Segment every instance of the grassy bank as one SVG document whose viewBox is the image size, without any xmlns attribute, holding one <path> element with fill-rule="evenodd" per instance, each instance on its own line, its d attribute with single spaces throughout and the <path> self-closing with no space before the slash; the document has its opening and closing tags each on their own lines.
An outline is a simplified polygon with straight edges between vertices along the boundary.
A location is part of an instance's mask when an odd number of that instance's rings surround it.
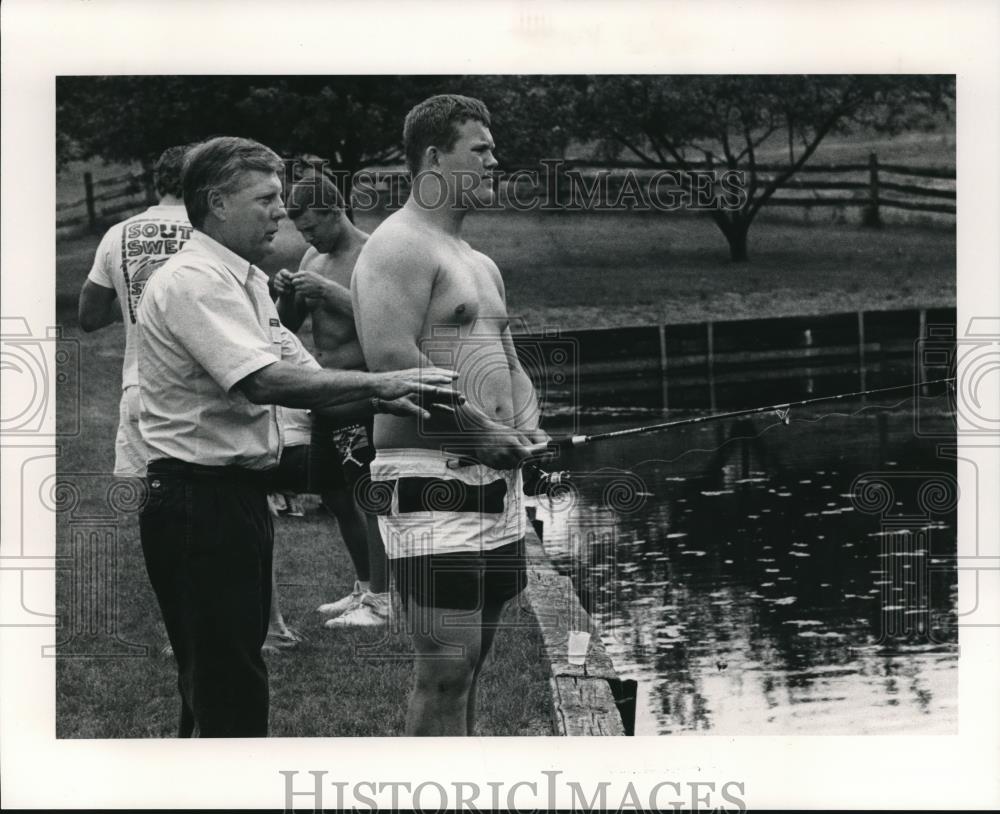
<svg viewBox="0 0 1000 814">
<path fill-rule="evenodd" d="M 273 736 L 389 736 L 401 734 L 412 671 L 409 642 L 399 623 L 386 631 L 335 631 L 322 628 L 316 606 L 350 592 L 354 572 L 332 520 L 314 508 L 304 518 L 277 518 L 275 562 L 283 611 L 287 621 L 310 638 L 296 650 L 269 657 L 271 676 L 271 731 Z M 123 641 L 149 647 L 146 657 L 102 659 L 61 657 L 57 666 L 57 737 L 68 738 L 165 737 L 174 734 L 178 707 L 173 659 L 159 652 L 166 638 L 145 572 L 134 515 L 124 514 L 117 518 L 116 630 Z M 60 514 L 56 556 L 71 556 L 70 525 L 82 516 L 108 513 L 104 497 L 110 485 L 120 380 L 122 329 L 117 326 L 87 337 L 68 327 L 67 338 L 81 341 L 81 397 L 78 405 L 64 389 L 59 399 L 60 422 L 65 422 L 79 409 L 81 435 L 67 439 L 60 449 L 59 476 L 79 488 L 81 501 L 74 511 Z M 507 620 L 513 626 L 498 634 L 492 659 L 481 677 L 479 735 L 550 735 L 547 674 L 541 660 L 541 640 L 531 613 L 510 607 Z M 58 607 L 63 618 L 69 618 L 73 572 L 60 571 L 57 586 Z M 75 317 L 64 310 L 61 315 L 64 327 L 75 323 Z M 84 581 L 83 590 L 93 590 L 92 583 Z"/>
<path fill-rule="evenodd" d="M 715 225 L 707 218 L 668 214 L 630 215 L 489 215 L 469 220 L 468 241 L 496 259 L 505 277 L 511 312 L 523 315 L 533 328 L 547 324 L 563 328 L 604 327 L 833 313 L 859 310 L 954 305 L 956 296 L 955 231 L 896 226 L 875 232 L 858 226 L 826 224 L 810 226 L 765 220 L 754 225 L 750 234 L 750 262 L 739 264 L 729 262 L 727 245 Z"/>
<path fill-rule="evenodd" d="M 891 226 L 878 231 L 847 224 L 800 224 L 761 219 L 750 232 L 750 262 L 731 264 L 724 238 L 710 219 L 679 214 L 557 213 L 478 213 L 467 220 L 465 234 L 471 245 L 494 258 L 505 277 L 510 312 L 525 319 L 531 331 L 545 326 L 571 329 L 831 313 L 860 310 L 952 306 L 956 299 L 955 230 L 944 227 Z M 90 236 L 62 243 L 58 248 L 57 296 L 62 306 L 71 306 L 85 277 L 98 237 Z M 368 213 L 358 218 L 359 226 L 372 231 L 381 220 Z"/>
</svg>

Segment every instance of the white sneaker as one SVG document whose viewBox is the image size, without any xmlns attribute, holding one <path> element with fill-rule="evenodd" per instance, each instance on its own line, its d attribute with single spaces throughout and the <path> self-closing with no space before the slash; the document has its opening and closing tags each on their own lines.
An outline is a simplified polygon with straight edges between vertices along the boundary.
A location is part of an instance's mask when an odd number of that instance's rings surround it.
<svg viewBox="0 0 1000 814">
<path fill-rule="evenodd" d="M 329 628 L 354 627 L 375 627 L 385 625 L 388 621 L 390 613 L 390 593 L 376 594 L 365 592 L 358 607 L 346 612 L 338 617 L 327 620 L 324 624 Z"/>
<path fill-rule="evenodd" d="M 303 517 L 305 514 L 303 503 L 298 495 L 286 495 L 287 514 L 292 517 Z"/>
<path fill-rule="evenodd" d="M 279 493 L 269 493 L 267 496 L 268 507 L 271 514 L 276 517 L 279 516 L 283 512 L 287 511 L 288 507 L 284 496 Z"/>
<path fill-rule="evenodd" d="M 318 613 L 328 616 L 337 616 L 360 606 L 364 594 L 359 581 L 355 581 L 354 588 L 351 594 L 333 602 L 324 604 L 317 608 Z"/>
</svg>

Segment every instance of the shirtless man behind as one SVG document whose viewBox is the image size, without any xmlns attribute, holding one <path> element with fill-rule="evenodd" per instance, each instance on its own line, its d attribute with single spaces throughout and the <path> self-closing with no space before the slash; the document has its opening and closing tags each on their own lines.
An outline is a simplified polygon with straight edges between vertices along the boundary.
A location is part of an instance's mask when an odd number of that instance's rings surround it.
<svg viewBox="0 0 1000 814">
<path fill-rule="evenodd" d="M 409 112 L 404 125 L 404 148 L 414 187 L 405 205 L 377 228 L 360 253 L 352 286 L 358 330 L 367 363 L 372 372 L 431 365 L 444 358 L 460 374 L 456 386 L 469 402 L 456 406 L 451 417 L 429 423 L 376 416 L 375 424 L 376 457 L 371 466 L 372 481 L 392 483 L 392 499 L 378 520 L 416 651 L 415 678 L 407 715 L 406 735 L 471 735 L 474 731 L 477 678 L 492 644 L 503 606 L 524 588 L 524 523 L 520 463 L 543 449 L 548 436 L 538 428 L 538 409 L 533 387 L 518 361 L 509 328 L 503 281 L 495 263 L 460 238 L 461 227 L 468 211 L 493 199 L 491 172 L 496 168 L 489 113 L 481 101 L 462 96 L 446 95 L 428 98 Z"/>
<path fill-rule="evenodd" d="M 326 369 L 364 369 L 365 363 L 355 329 L 350 287 L 354 266 L 369 235 L 354 226 L 347 217 L 342 196 L 329 178 L 317 172 L 295 183 L 290 191 L 287 214 L 309 246 L 296 273 L 283 269 L 274 276 L 273 287 L 280 293 L 276 304 L 280 320 L 292 331 L 298 331 L 307 315 L 311 315 L 315 357 Z M 330 487 L 320 494 L 325 506 L 336 517 L 357 575 L 353 592 L 345 598 L 319 606 L 319 613 L 332 617 L 325 622 L 327 627 L 376 626 L 386 623 L 389 613 L 387 562 L 376 520 L 363 514 L 354 498 L 355 484 L 368 475 L 368 466 L 374 453 L 370 443 L 371 424 L 337 429 L 323 419 L 314 417 L 312 448 L 314 466 L 335 470 Z M 320 473 L 327 484 L 331 479 L 329 471 Z"/>
</svg>

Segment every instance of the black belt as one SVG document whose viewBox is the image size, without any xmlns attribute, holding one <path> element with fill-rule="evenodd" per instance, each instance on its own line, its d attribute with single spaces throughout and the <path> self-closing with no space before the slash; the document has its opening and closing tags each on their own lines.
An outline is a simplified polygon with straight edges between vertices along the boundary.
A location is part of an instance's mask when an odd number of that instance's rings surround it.
<svg viewBox="0 0 1000 814">
<path fill-rule="evenodd" d="M 166 476 L 170 475 L 194 479 L 211 479 L 242 483 L 259 487 L 266 490 L 270 489 L 277 471 L 277 467 L 261 470 L 256 470 L 238 466 L 212 466 L 197 464 L 171 458 L 161 458 L 149 462 L 147 468 L 147 478 L 157 475 Z"/>
<path fill-rule="evenodd" d="M 442 511 L 462 513 L 499 514 L 505 512 L 505 499 L 507 492 L 507 482 L 501 479 L 482 485 L 468 484 L 460 480 L 423 477 L 403 477 L 396 480 L 397 503 L 399 513 Z"/>
</svg>

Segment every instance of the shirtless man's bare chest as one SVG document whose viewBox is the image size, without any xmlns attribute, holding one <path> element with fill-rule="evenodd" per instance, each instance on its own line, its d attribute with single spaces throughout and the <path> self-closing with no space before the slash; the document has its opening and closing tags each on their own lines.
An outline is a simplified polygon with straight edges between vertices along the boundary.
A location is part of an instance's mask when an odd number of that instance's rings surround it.
<svg viewBox="0 0 1000 814">
<path fill-rule="evenodd" d="M 335 299 L 324 292 L 315 292 L 308 286 L 305 290 L 312 294 L 303 296 L 304 303 L 311 316 L 313 338 L 317 360 L 325 367 L 362 367 L 361 360 L 356 358 L 351 365 L 344 365 L 345 347 L 358 344 L 353 312 L 347 308 L 347 297 Z M 335 256 L 320 253 L 313 249 L 308 251 L 300 267 L 300 271 L 313 272 L 323 278 L 342 287 L 345 292 L 349 291 L 352 273 L 361 249 L 361 244 L 345 255 Z"/>
</svg>

